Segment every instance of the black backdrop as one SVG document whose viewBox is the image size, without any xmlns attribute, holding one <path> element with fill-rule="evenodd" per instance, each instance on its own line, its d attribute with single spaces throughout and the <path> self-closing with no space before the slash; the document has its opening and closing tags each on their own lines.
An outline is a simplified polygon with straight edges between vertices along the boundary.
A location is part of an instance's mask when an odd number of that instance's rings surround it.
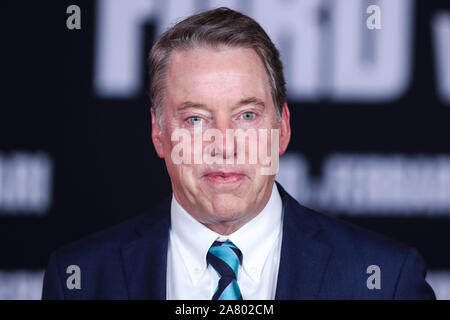
<svg viewBox="0 0 450 320">
<path fill-rule="evenodd" d="M 0 153 L 5 161 L 20 152 L 32 155 L 43 153 L 51 160 L 51 198 L 47 208 L 38 214 L 22 209 L 0 209 L 0 270 L 44 269 L 51 251 L 61 245 L 150 209 L 170 192 L 169 179 L 162 160 L 157 158 L 150 139 L 149 101 L 146 88 L 141 90 L 132 98 L 120 99 L 99 97 L 94 90 L 94 75 L 97 6 L 95 1 L 2 1 L 0 13 L 1 52 Z M 292 136 L 289 152 L 302 154 L 308 162 L 311 176 L 320 176 L 324 159 L 331 153 L 388 155 L 400 153 L 404 156 L 450 154 L 450 107 L 438 95 L 431 19 L 437 11 L 450 11 L 449 1 L 417 1 L 414 8 L 413 33 L 412 78 L 407 90 L 398 98 L 382 103 L 335 102 L 325 94 L 315 101 L 290 101 Z M 387 235 L 418 248 L 423 255 L 430 269 L 450 269 L 450 257 L 447 247 L 450 243 L 450 210 L 436 215 L 372 215 L 336 213 L 342 218 Z M 82 11 L 82 30 L 69 30 L 66 26 L 66 7 L 76 3 Z M 149 22 L 143 26 L 144 43 L 140 57 L 144 60 L 155 38 L 156 24 Z M 142 80 L 148 85 L 146 66 L 140 69 Z M 4 179 L 2 186 L 5 191 L 7 186 Z"/>
</svg>

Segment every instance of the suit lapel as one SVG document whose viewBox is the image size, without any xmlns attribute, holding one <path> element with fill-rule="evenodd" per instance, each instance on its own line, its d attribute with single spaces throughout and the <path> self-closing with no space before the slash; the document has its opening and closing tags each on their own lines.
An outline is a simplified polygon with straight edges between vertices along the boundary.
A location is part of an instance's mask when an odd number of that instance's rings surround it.
<svg viewBox="0 0 450 320">
<path fill-rule="evenodd" d="M 151 214 L 146 216 L 142 224 L 138 226 L 135 236 L 131 241 L 123 245 L 121 249 L 122 258 L 127 286 L 129 299 L 144 299 L 161 300 L 166 299 L 166 278 L 167 256 L 170 222 L 170 199 L 166 199 L 160 208 Z"/>
<path fill-rule="evenodd" d="M 301 206 L 277 183 L 278 188 L 282 197 L 284 213 L 281 255 L 276 294 L 276 299 L 313 299 L 317 298 L 330 255 L 332 250 L 329 245 L 320 240 L 321 227 L 311 215 L 308 209 Z"/>
</svg>

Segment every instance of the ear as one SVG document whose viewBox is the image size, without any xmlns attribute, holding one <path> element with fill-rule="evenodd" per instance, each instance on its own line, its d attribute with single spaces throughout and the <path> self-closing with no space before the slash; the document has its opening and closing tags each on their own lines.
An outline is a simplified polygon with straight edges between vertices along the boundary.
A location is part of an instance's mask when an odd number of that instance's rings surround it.
<svg viewBox="0 0 450 320">
<path fill-rule="evenodd" d="M 154 107 L 151 107 L 150 110 L 151 115 L 152 131 L 152 141 L 155 148 L 157 154 L 160 158 L 164 158 L 164 151 L 162 143 L 161 134 L 162 136 L 162 131 L 158 123 L 155 112 Z"/>
<path fill-rule="evenodd" d="M 290 139 L 291 135 L 290 122 L 290 113 L 286 101 L 283 106 L 282 113 L 282 117 L 280 127 L 280 136 L 279 151 L 279 155 L 280 155 L 284 154 L 288 146 Z"/>
</svg>

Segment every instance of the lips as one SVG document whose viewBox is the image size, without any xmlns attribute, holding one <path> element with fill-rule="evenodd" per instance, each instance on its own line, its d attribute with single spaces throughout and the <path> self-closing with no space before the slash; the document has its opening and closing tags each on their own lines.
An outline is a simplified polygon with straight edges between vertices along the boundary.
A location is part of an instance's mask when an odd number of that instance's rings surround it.
<svg viewBox="0 0 450 320">
<path fill-rule="evenodd" d="M 234 172 L 210 172 L 204 175 L 204 177 L 209 181 L 215 183 L 236 183 L 242 180 L 245 176 L 245 175 L 240 173 Z"/>
</svg>

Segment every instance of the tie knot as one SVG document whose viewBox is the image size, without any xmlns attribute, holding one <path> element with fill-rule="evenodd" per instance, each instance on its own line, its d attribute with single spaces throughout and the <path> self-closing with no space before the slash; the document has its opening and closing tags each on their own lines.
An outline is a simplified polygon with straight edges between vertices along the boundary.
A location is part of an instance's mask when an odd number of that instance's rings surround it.
<svg viewBox="0 0 450 320">
<path fill-rule="evenodd" d="M 212 265 L 219 275 L 223 277 L 237 278 L 239 264 L 242 262 L 242 254 L 240 250 L 230 241 L 221 242 L 219 241 L 215 241 L 210 248 L 207 255 L 207 262 Z"/>
</svg>

